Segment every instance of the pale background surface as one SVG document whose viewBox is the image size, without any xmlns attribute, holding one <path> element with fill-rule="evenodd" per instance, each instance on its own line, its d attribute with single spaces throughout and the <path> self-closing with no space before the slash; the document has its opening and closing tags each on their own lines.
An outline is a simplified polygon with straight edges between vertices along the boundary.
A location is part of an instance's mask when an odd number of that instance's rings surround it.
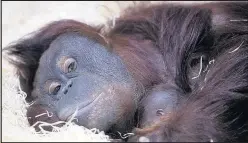
<svg viewBox="0 0 248 143">
<path fill-rule="evenodd" d="M 108 2 L 100 1 L 95 1 L 89 2 L 85 1 L 77 2 L 62 1 L 54 2 L 50 1 L 43 2 L 39 1 L 19 2 L 4 1 L 2 4 L 2 48 L 3 48 L 13 41 L 17 40 L 27 34 L 34 31 L 52 21 L 63 19 L 72 19 L 95 25 L 104 23 L 109 18 L 119 15 L 120 11 L 133 3 L 132 1 L 127 2 L 123 1 L 119 2 L 107 1 Z M 3 130 L 3 141 L 106 141 L 107 139 L 103 134 L 95 136 L 96 135 L 83 128 L 79 128 L 78 126 L 70 126 L 69 128 L 65 129 L 59 133 L 50 134 L 42 136 L 34 134 L 34 131 L 28 126 L 25 115 L 26 111 L 22 95 L 16 93 L 16 89 L 18 86 L 18 82 L 16 78 L 13 74 L 13 68 L 3 59 L 2 67 L 3 77 L 2 81 L 3 85 L 2 100 Z M 189 4 L 193 2 L 188 1 L 186 2 L 179 2 L 182 3 Z"/>
<path fill-rule="evenodd" d="M 14 40 L 19 38 L 28 33 L 33 31 L 47 23 L 52 21 L 66 18 L 70 18 L 91 24 L 100 24 L 106 22 L 106 18 L 111 18 L 111 16 L 119 14 L 120 10 L 125 8 L 128 6 L 139 2 L 125 1 L 90 1 L 92 2 L 86 1 L 76 1 L 72 2 L 68 1 L 28 1 L 24 2 L 12 1 L 2 1 L 2 21 L 3 47 Z M 205 1 L 198 2 L 188 1 L 178 1 L 172 3 L 182 3 L 186 4 L 197 3 L 201 3 Z M 149 2 L 152 3 L 159 3 L 159 1 L 155 2 Z"/>
</svg>

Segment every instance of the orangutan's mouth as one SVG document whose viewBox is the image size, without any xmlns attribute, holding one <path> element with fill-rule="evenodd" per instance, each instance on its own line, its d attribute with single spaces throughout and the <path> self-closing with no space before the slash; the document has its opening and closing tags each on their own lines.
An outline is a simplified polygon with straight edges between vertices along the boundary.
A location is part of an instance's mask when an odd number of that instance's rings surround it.
<svg viewBox="0 0 248 143">
<path fill-rule="evenodd" d="M 72 121 L 72 118 L 76 117 L 78 112 L 82 113 L 84 109 L 86 112 L 89 106 L 90 109 L 90 105 L 92 105 L 100 99 L 100 97 L 104 94 L 102 93 L 98 95 L 96 96 L 98 97 L 96 97 L 91 101 L 85 104 L 82 104 L 77 107 L 75 112 L 72 113 L 67 117 L 66 122 L 70 121 L 71 119 Z"/>
</svg>

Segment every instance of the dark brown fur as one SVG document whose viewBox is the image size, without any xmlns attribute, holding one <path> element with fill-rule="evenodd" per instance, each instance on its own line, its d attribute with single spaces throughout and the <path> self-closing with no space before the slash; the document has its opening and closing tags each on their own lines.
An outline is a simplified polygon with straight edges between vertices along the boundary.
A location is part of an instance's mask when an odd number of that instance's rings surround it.
<svg viewBox="0 0 248 143">
<path fill-rule="evenodd" d="M 229 20 L 235 20 L 248 19 L 248 3 L 219 3 L 190 6 L 171 5 L 139 6 L 127 9 L 126 13 L 116 20 L 116 26 L 108 32 L 100 34 L 101 29 L 91 27 L 79 22 L 71 20 L 56 21 L 44 27 L 30 37 L 26 39 L 21 40 L 7 48 L 8 55 L 17 57 L 19 61 L 10 60 L 17 68 L 22 88 L 28 95 L 27 100 L 32 101 L 31 95 L 33 80 L 41 55 L 48 47 L 51 42 L 62 33 L 73 31 L 82 33 L 96 40 L 110 48 L 110 50 L 120 56 L 137 82 L 143 89 L 144 97 L 148 91 L 160 85 L 175 87 L 180 89 L 180 103 L 173 113 L 165 116 L 166 120 L 163 120 L 158 124 L 160 128 L 155 127 L 142 132 L 142 129 L 137 131 L 137 135 L 141 134 L 152 133 L 157 129 L 162 129 L 167 141 L 208 141 L 211 139 L 214 141 L 242 141 L 247 140 L 248 100 L 247 101 L 248 89 L 248 50 L 247 46 L 248 42 L 248 21 L 242 21 L 235 22 Z M 198 72 L 189 66 L 192 61 L 193 55 L 204 56 L 203 66 L 204 70 L 208 66 L 209 72 L 202 73 L 198 78 L 194 80 L 189 76 L 191 72 Z M 237 51 L 230 54 L 229 52 L 241 45 Z M 214 64 L 208 64 L 212 59 L 216 59 Z M 199 66 L 198 62 L 195 66 Z"/>
</svg>

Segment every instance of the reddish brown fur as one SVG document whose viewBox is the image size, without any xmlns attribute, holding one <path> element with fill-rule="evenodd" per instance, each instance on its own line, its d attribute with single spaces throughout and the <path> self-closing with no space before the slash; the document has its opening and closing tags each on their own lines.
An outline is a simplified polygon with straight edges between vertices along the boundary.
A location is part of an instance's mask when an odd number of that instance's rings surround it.
<svg viewBox="0 0 248 143">
<path fill-rule="evenodd" d="M 66 20 L 54 22 L 41 29 L 30 38 L 22 40 L 12 45 L 8 48 L 9 56 L 14 55 L 22 62 L 10 60 L 17 68 L 23 90 L 29 95 L 27 99 L 32 100 L 31 94 L 33 81 L 40 57 L 54 39 L 63 33 L 72 31 L 81 33 L 96 40 L 121 57 L 129 71 L 140 86 L 144 93 L 141 97 L 146 97 L 148 92 L 159 86 L 180 88 L 180 98 L 178 107 L 170 115 L 165 115 L 164 119 L 150 128 L 137 130 L 137 135 L 141 134 L 152 133 L 157 129 L 161 129 L 167 141 L 208 141 L 212 138 L 214 141 L 235 140 L 244 140 L 246 126 L 239 130 L 241 124 L 246 124 L 247 115 L 246 110 L 247 106 L 248 84 L 248 76 L 246 72 L 248 69 L 247 37 L 248 31 L 247 26 L 247 22 L 230 22 L 231 19 L 248 19 L 248 7 L 247 3 L 235 4 L 219 4 L 221 3 L 192 6 L 162 5 L 148 7 L 142 5 L 135 8 L 130 8 L 117 20 L 114 28 L 101 36 L 100 32 L 102 28 L 94 28 L 82 23 L 71 20 Z M 204 73 L 195 81 L 188 77 L 190 72 L 195 72 L 188 67 L 191 58 L 193 54 L 205 56 L 204 69 L 210 60 L 215 59 L 217 62 L 213 65 L 209 65 L 210 70 L 208 73 Z M 232 122 L 238 116 L 234 114 L 230 117 L 225 117 L 231 113 L 228 107 L 232 107 L 230 101 L 237 102 L 240 107 L 233 112 L 244 113 L 242 119 Z M 239 51 L 233 54 L 227 54 L 230 50 L 239 45 L 243 40 L 244 42 Z M 218 16 L 223 17 L 223 19 L 214 19 Z"/>
</svg>

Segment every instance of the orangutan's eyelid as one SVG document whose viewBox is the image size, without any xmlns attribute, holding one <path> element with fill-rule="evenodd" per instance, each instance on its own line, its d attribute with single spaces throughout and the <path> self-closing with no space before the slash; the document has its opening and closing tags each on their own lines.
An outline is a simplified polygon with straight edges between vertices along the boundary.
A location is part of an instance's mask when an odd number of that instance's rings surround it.
<svg viewBox="0 0 248 143">
<path fill-rule="evenodd" d="M 164 109 L 158 109 L 156 112 L 157 117 L 158 116 L 160 116 L 164 115 L 163 110 Z"/>
<path fill-rule="evenodd" d="M 66 59 L 63 65 L 63 68 L 62 68 L 64 72 L 65 73 L 69 73 L 75 70 L 76 70 L 77 66 L 76 60 L 72 58 L 68 58 L 70 59 Z"/>
</svg>

